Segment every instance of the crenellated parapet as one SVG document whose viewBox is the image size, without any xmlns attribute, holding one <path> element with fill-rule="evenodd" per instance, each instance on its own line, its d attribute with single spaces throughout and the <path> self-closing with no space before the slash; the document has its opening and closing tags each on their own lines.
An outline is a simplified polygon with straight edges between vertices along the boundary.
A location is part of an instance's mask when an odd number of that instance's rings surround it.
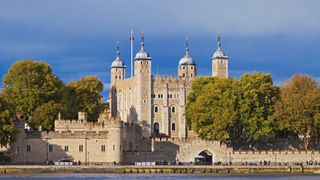
<svg viewBox="0 0 320 180">
<path fill-rule="evenodd" d="M 82 120 L 56 120 L 55 123 L 55 131 L 60 131 L 58 132 L 65 131 L 69 131 L 73 132 L 78 131 L 103 131 L 104 129 L 104 123 L 100 122 L 89 122 Z"/>
<path fill-rule="evenodd" d="M 192 79 L 194 78 L 188 78 L 176 76 L 172 75 L 172 76 L 163 75 L 165 76 L 157 75 L 152 77 L 154 78 L 152 79 L 154 82 L 155 83 L 181 83 L 179 82 L 184 83 L 190 81 L 194 80 Z"/>
</svg>

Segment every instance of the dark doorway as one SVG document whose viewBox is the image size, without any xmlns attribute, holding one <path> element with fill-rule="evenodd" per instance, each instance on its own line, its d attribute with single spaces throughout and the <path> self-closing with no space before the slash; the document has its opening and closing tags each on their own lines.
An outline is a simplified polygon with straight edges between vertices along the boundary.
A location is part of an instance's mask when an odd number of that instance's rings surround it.
<svg viewBox="0 0 320 180">
<path fill-rule="evenodd" d="M 156 135 L 160 133 L 159 123 L 157 122 L 155 122 L 153 126 L 153 131 L 155 135 L 156 133 Z"/>
<path fill-rule="evenodd" d="M 195 157 L 195 164 L 198 165 L 212 165 L 213 161 L 212 157 L 212 153 L 207 150 L 201 152 L 198 154 L 199 155 Z"/>
</svg>

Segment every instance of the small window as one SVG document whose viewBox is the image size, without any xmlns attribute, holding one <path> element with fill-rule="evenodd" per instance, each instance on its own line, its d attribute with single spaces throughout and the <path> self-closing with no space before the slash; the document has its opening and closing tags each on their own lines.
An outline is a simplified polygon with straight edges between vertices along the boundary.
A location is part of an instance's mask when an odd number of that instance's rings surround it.
<svg viewBox="0 0 320 180">
<path fill-rule="evenodd" d="M 183 77 L 185 77 L 185 73 L 183 73 Z"/>
<path fill-rule="evenodd" d="M 83 152 L 83 145 L 79 145 L 79 152 Z"/>
<path fill-rule="evenodd" d="M 158 98 L 161 98 L 161 96 L 162 95 L 158 94 Z"/>
<path fill-rule="evenodd" d="M 119 79 L 121 79 L 121 76 L 119 76 Z"/>
<path fill-rule="evenodd" d="M 113 150 L 115 150 L 115 145 L 113 145 Z"/>
<path fill-rule="evenodd" d="M 105 145 L 101 145 L 101 152 L 105 152 L 106 148 L 105 149 Z"/>
<path fill-rule="evenodd" d="M 192 65 L 191 68 L 192 69 L 193 69 Z"/>
<path fill-rule="evenodd" d="M 185 69 L 184 65 L 182 68 L 183 69 Z"/>
<path fill-rule="evenodd" d="M 158 111 L 158 107 L 156 105 L 154 108 L 154 112 L 157 113 Z"/>
<path fill-rule="evenodd" d="M 176 129 L 176 124 L 174 123 L 172 123 L 171 128 L 172 131 L 175 131 Z"/>
<path fill-rule="evenodd" d="M 143 64 L 142 60 L 141 63 L 142 64 Z"/>
<path fill-rule="evenodd" d="M 69 147 L 67 146 L 64 147 L 65 152 L 68 152 L 69 151 Z"/>
<path fill-rule="evenodd" d="M 175 107 L 173 105 L 171 108 L 171 112 L 174 113 L 175 113 Z"/>
<path fill-rule="evenodd" d="M 115 79 L 117 79 L 117 76 L 115 76 Z"/>
<path fill-rule="evenodd" d="M 161 94 L 161 98 L 163 98 L 163 94 Z"/>
<path fill-rule="evenodd" d="M 144 100 L 143 99 L 143 103 L 146 103 L 148 101 Z"/>
<path fill-rule="evenodd" d="M 190 76 L 193 77 L 193 74 L 191 72 Z"/>
<path fill-rule="evenodd" d="M 49 152 L 53 152 L 53 145 L 49 145 L 48 150 L 49 148 Z"/>
<path fill-rule="evenodd" d="M 172 94 L 170 94 L 169 98 L 172 98 Z"/>
<path fill-rule="evenodd" d="M 27 152 L 30 152 L 31 150 L 31 145 L 27 145 Z"/>
</svg>

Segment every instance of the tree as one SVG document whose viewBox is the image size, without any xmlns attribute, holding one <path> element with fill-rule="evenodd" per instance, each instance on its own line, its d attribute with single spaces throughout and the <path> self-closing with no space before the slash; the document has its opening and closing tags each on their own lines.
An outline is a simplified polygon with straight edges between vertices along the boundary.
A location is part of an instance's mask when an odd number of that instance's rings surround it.
<svg viewBox="0 0 320 180">
<path fill-rule="evenodd" d="M 102 96 L 99 94 L 103 91 L 103 86 L 102 82 L 97 79 L 97 77 L 93 76 L 86 76 L 88 77 L 84 77 L 77 81 L 69 83 L 68 86 L 69 88 L 73 89 L 76 94 L 76 102 L 70 103 L 73 104 L 77 104 L 77 107 L 68 107 L 71 108 L 76 108 L 78 112 L 79 111 L 86 112 L 88 113 L 88 120 L 92 121 L 96 121 L 98 118 L 100 113 L 105 109 L 105 105 L 102 101 Z"/>
<path fill-rule="evenodd" d="M 196 79 L 193 85 L 193 90 L 188 97 L 188 103 L 186 107 L 186 116 L 192 123 L 193 128 L 200 138 L 208 140 L 218 140 L 224 142 L 231 138 L 234 138 L 233 131 L 234 133 L 234 125 L 238 117 L 237 108 L 237 95 L 236 95 L 238 83 L 235 79 L 228 79 L 206 78 L 200 78 Z"/>
<path fill-rule="evenodd" d="M 274 107 L 275 103 L 278 99 L 279 92 L 279 88 L 273 85 L 272 79 L 271 75 L 254 72 L 255 73 L 250 74 L 246 74 L 241 77 L 240 82 L 240 88 L 241 94 L 239 102 L 239 112 L 241 121 L 238 126 L 240 129 L 240 137 L 245 140 L 247 144 L 252 145 L 255 143 L 263 142 L 267 142 L 271 139 L 275 137 L 275 128 Z"/>
<path fill-rule="evenodd" d="M 14 118 L 14 113 L 8 102 L 6 102 L 0 95 L 0 146 L 7 146 L 9 143 L 14 141 L 16 137 L 17 132 L 15 128 L 14 127 L 14 122 L 13 124 Z"/>
<path fill-rule="evenodd" d="M 63 83 L 55 76 L 51 69 L 49 65 L 44 62 L 36 62 L 32 60 L 23 60 L 17 62 L 13 64 L 8 73 L 4 78 L 3 84 L 4 86 L 3 91 L 3 95 L 6 100 L 12 104 L 15 111 L 18 112 L 27 119 L 30 118 L 34 110 L 38 107 L 47 102 L 52 101 L 58 102 L 61 97 L 61 88 L 63 87 Z"/>
<path fill-rule="evenodd" d="M 276 103 L 275 108 L 276 109 L 275 114 L 280 127 L 283 130 L 291 131 L 301 137 L 303 137 L 304 147 L 307 150 L 309 146 L 310 140 L 315 137 L 319 130 L 320 124 L 320 89 L 319 85 L 315 80 L 308 76 L 301 74 L 293 75 L 289 81 L 285 83 L 281 86 L 280 96 L 280 100 Z"/>
<path fill-rule="evenodd" d="M 200 138 L 204 139 L 224 141 L 225 142 L 229 140 L 234 144 L 239 144 L 238 141 L 243 143 L 239 145 L 258 145 L 259 142 L 267 142 L 275 136 L 275 132 L 274 105 L 278 98 L 279 89 L 273 85 L 271 76 L 267 74 L 254 73 L 245 75 L 239 80 L 228 78 L 230 79 L 208 78 L 198 78 L 193 82 L 192 91 L 187 98 L 187 103 L 185 112 L 187 121 L 192 127 Z"/>
<path fill-rule="evenodd" d="M 28 121 L 33 125 L 38 128 L 40 125 L 42 128 L 42 130 L 46 130 L 48 131 L 53 129 L 54 127 L 54 121 L 55 121 L 57 117 L 59 112 L 61 112 L 61 105 L 59 104 L 57 104 L 51 101 L 51 102 L 46 103 L 36 108 L 34 112 L 33 113 L 33 117 Z"/>
</svg>

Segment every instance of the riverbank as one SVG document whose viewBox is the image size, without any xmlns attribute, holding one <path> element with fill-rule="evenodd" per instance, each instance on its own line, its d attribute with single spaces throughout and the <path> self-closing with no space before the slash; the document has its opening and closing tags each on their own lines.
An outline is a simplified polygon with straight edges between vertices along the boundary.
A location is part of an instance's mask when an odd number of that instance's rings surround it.
<svg viewBox="0 0 320 180">
<path fill-rule="evenodd" d="M 46 166 L 20 165 L 18 166 L 9 165 L 5 166 L 0 166 L 0 174 L 22 174 L 45 173 L 181 173 L 204 174 L 237 174 L 242 173 L 246 174 L 253 173 L 301 173 L 316 174 L 320 174 L 320 166 Z"/>
</svg>

